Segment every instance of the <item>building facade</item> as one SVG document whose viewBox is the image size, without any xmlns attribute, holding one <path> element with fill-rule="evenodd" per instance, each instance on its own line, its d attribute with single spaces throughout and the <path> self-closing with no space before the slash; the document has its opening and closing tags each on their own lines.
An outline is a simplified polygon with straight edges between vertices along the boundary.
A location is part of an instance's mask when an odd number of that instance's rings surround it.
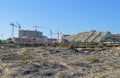
<svg viewBox="0 0 120 78">
<path fill-rule="evenodd" d="M 19 30 L 19 38 L 28 38 L 32 39 L 37 38 L 42 38 L 43 36 L 42 37 L 42 32 L 34 30 Z"/>
</svg>

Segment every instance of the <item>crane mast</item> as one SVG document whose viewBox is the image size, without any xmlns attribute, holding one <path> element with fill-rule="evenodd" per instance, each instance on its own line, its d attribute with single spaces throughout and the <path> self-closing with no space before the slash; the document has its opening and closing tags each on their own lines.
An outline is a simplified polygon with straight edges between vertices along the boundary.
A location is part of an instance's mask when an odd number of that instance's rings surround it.
<svg viewBox="0 0 120 78">
<path fill-rule="evenodd" d="M 52 39 L 52 31 L 49 27 L 45 27 L 37 26 L 33 26 L 37 32 L 38 27 L 39 28 L 48 28 L 50 32 L 51 37 Z"/>
<path fill-rule="evenodd" d="M 19 23 L 17 21 L 17 25 L 14 24 L 14 22 L 9 24 L 12 26 L 12 39 L 14 36 L 14 27 L 20 28 L 19 29 L 20 31 L 21 27 Z"/>
</svg>

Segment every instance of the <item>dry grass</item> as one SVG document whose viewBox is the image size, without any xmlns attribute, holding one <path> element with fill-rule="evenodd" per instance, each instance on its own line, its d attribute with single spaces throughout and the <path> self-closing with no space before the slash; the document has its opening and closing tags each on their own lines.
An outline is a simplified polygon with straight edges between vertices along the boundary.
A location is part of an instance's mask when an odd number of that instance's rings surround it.
<svg viewBox="0 0 120 78">
<path fill-rule="evenodd" d="M 76 51 L 66 48 L 56 47 L 39 47 L 37 48 L 26 48 L 18 49 L 0 50 L 1 55 L 0 58 L 1 59 L 3 60 L 0 65 L 0 78 L 118 78 L 120 77 L 119 72 L 120 72 L 119 68 L 120 62 L 119 57 L 120 51 L 119 47 L 117 48 L 113 48 L 109 50 L 102 51 L 96 52 L 93 51 L 93 52 Z M 11 71 L 12 70 L 14 71 Z"/>
</svg>

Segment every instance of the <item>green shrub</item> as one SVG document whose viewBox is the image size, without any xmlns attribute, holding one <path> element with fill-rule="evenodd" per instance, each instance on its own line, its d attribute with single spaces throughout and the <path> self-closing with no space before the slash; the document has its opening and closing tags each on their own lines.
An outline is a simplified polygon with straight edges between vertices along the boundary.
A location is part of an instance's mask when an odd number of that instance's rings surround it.
<svg viewBox="0 0 120 78">
<path fill-rule="evenodd" d="M 65 44 L 64 44 L 59 45 L 63 48 L 69 48 L 73 47 L 73 44 L 67 43 Z"/>
<path fill-rule="evenodd" d="M 98 58 L 97 57 L 94 57 L 86 59 L 90 62 L 96 63 L 94 62 L 100 62 Z"/>
<path fill-rule="evenodd" d="M 104 75 L 99 78 L 107 78 L 107 75 Z"/>
<path fill-rule="evenodd" d="M 45 72 L 44 75 L 47 76 L 53 76 L 54 74 L 54 72 Z"/>
<path fill-rule="evenodd" d="M 30 63 L 28 62 L 34 58 L 31 56 L 22 56 L 21 59 L 24 64 Z"/>
</svg>

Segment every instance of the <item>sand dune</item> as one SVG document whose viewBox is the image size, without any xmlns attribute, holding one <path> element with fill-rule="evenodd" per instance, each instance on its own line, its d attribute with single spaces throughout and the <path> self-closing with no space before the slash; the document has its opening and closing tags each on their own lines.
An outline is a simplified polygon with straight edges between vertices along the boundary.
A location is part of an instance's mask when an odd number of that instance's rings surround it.
<svg viewBox="0 0 120 78">
<path fill-rule="evenodd" d="M 75 51 L 70 49 L 57 47 L 58 48 L 52 47 L 39 47 L 35 48 L 25 48 L 7 49 L 0 49 L 0 78 L 120 78 L 120 47 L 112 48 L 107 50 L 96 52 L 98 51 Z"/>
</svg>

